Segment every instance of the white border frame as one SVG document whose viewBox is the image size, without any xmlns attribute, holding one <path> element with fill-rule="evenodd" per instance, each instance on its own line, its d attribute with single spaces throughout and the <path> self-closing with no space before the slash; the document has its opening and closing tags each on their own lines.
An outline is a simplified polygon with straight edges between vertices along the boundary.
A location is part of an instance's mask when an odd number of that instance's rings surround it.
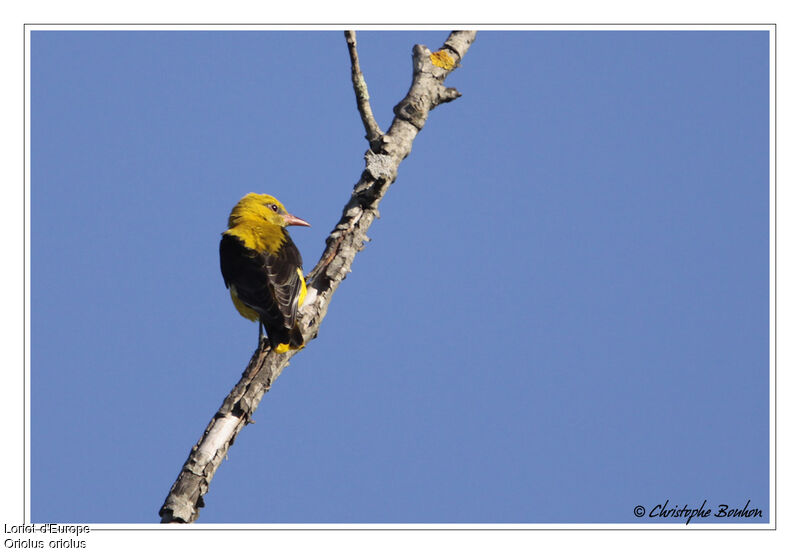
<svg viewBox="0 0 800 554">
<path fill-rule="evenodd" d="M 450 30 L 454 28 L 474 28 L 480 31 L 545 30 L 572 31 L 632 31 L 641 30 L 654 31 L 749 30 L 770 32 L 770 304 L 770 520 L 765 523 L 655 523 L 605 524 L 258 524 L 207 524 L 197 523 L 190 526 L 164 526 L 160 524 L 93 524 L 91 530 L 364 530 L 567 530 L 571 529 L 594 530 L 722 530 L 750 529 L 775 530 L 777 505 L 776 490 L 776 228 L 776 24 L 678 24 L 674 25 L 656 24 L 553 24 L 537 25 L 421 24 L 353 25 L 323 24 L 317 25 L 181 24 L 25 24 L 25 68 L 24 72 L 25 94 L 25 208 L 24 219 L 25 255 L 24 388 L 24 523 L 30 523 L 30 265 L 30 37 L 32 31 L 51 30 L 190 31 L 195 30 L 295 30 L 342 31 L 346 28 L 358 30 Z"/>
</svg>

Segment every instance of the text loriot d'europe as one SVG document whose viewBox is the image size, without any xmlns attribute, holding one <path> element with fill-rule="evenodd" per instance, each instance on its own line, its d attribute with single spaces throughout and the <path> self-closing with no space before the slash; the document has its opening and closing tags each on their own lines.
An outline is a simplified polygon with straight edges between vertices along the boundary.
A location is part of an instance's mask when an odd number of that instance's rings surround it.
<svg viewBox="0 0 800 554">
<path fill-rule="evenodd" d="M 77 537 L 90 532 L 89 525 L 69 525 L 45 523 L 43 524 L 4 525 L 4 534 L 30 534 L 73 535 Z M 79 538 L 56 538 L 48 540 L 33 538 L 9 538 L 4 539 L 3 546 L 8 549 L 25 548 L 31 548 L 43 549 L 47 546 L 51 549 L 68 548 L 86 548 L 86 541 Z"/>
</svg>

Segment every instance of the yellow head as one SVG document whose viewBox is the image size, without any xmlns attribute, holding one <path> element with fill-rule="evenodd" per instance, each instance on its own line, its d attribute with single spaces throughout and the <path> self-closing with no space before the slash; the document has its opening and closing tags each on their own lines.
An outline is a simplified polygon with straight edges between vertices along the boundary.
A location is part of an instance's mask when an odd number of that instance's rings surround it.
<svg viewBox="0 0 800 554">
<path fill-rule="evenodd" d="M 263 224 L 273 225 L 284 227 L 291 225 L 310 226 L 307 222 L 288 213 L 282 204 L 274 197 L 266 194 L 249 193 L 242 198 L 233 209 L 229 217 L 228 224 L 230 229 L 242 224 L 246 225 Z"/>
</svg>

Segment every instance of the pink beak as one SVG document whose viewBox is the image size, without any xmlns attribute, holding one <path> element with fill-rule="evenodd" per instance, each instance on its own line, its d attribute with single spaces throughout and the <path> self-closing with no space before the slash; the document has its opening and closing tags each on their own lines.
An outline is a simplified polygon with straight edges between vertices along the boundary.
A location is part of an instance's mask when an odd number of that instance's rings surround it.
<svg viewBox="0 0 800 554">
<path fill-rule="evenodd" d="M 306 222 L 306 221 L 295 216 L 287 213 L 284 217 L 287 226 L 295 225 L 296 226 L 306 226 L 311 227 L 310 223 Z"/>
</svg>

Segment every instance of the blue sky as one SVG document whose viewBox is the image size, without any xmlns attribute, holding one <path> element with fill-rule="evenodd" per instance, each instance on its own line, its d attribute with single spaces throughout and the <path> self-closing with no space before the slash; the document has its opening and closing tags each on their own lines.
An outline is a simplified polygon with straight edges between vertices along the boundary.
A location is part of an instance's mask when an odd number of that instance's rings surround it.
<svg viewBox="0 0 800 554">
<path fill-rule="evenodd" d="M 449 81 L 464 97 L 435 109 L 383 203 L 368 244 L 334 298 L 318 338 L 293 359 L 236 442 L 213 480 L 200 523 L 663 523 L 633 516 L 636 505 L 745 505 L 762 509 L 766 523 L 769 513 L 769 34 L 755 31 L 482 32 Z M 152 523 L 190 448 L 239 376 L 256 345 L 257 327 L 235 313 L 219 272 L 217 244 L 231 206 L 248 191 L 271 193 L 314 227 L 291 230 L 308 269 L 313 267 L 363 167 L 364 133 L 353 100 L 346 47 L 341 32 L 34 32 L 31 41 L 31 513 L 33 521 Z M 409 83 L 411 45 L 440 46 L 447 32 L 359 32 L 359 51 L 377 119 L 385 130 Z"/>
</svg>

